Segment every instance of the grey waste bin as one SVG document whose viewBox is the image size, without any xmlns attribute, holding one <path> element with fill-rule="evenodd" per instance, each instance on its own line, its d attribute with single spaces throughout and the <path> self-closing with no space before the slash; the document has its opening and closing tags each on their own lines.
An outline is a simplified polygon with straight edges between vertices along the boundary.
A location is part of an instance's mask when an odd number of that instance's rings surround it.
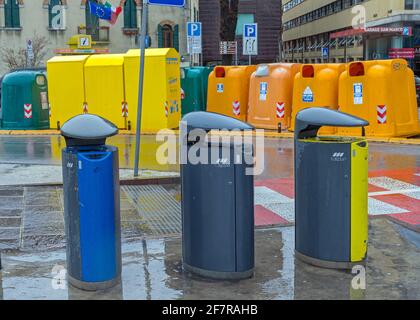
<svg viewBox="0 0 420 320">
<path fill-rule="evenodd" d="M 311 264 L 328 268 L 348 269 L 364 260 L 367 252 L 368 220 L 368 144 L 364 138 L 323 137 L 316 136 L 322 126 L 350 127 L 364 127 L 370 125 L 367 121 L 350 115 L 324 108 L 309 108 L 298 113 L 296 117 L 295 140 L 295 202 L 296 257 Z"/>
<path fill-rule="evenodd" d="M 121 272 L 121 241 L 118 149 L 112 146 L 105 145 L 106 138 L 117 134 L 118 130 L 114 124 L 98 116 L 86 114 L 77 116 L 66 122 L 61 129 L 61 133 L 65 137 L 67 146 L 62 152 L 65 226 L 67 246 L 67 274 L 69 283 L 80 289 L 87 290 L 100 290 L 112 287 L 120 282 Z"/>
<path fill-rule="evenodd" d="M 183 265 L 185 269 L 201 276 L 216 279 L 237 279 L 248 278 L 253 275 L 254 263 L 254 194 L 253 175 L 246 175 L 247 169 L 252 170 L 254 164 L 247 164 L 243 161 L 234 161 L 235 147 L 234 142 L 220 145 L 207 140 L 205 141 L 189 141 L 186 146 L 188 152 L 197 147 L 197 142 L 209 149 L 196 151 L 199 156 L 204 152 L 207 159 L 211 159 L 211 153 L 219 155 L 207 164 L 197 164 L 190 158 L 186 159 L 185 164 L 181 164 L 183 226 L 182 230 L 183 256 Z M 186 128 L 181 129 L 181 136 L 185 142 L 195 128 L 202 129 L 208 132 L 213 129 L 236 130 L 253 130 L 254 128 L 241 121 L 218 114 L 203 112 L 192 112 L 184 117 L 182 121 L 188 124 Z M 253 144 L 245 144 L 241 152 L 241 156 L 249 155 L 253 157 Z"/>
</svg>

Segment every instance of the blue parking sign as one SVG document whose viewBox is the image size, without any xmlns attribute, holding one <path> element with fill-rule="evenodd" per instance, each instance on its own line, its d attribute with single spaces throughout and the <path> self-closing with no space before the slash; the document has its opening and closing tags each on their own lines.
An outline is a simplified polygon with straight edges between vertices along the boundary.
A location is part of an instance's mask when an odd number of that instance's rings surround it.
<svg viewBox="0 0 420 320">
<path fill-rule="evenodd" d="M 187 24 L 188 34 L 186 34 L 190 37 L 200 37 L 201 35 L 201 23 L 197 22 L 190 22 Z"/>
<path fill-rule="evenodd" d="M 185 5 L 185 0 L 148 0 L 148 3 L 152 5 L 173 6 L 176 7 L 184 7 Z"/>
<path fill-rule="evenodd" d="M 249 37 L 253 38 L 257 37 L 257 25 L 255 24 L 245 24 L 244 27 L 244 35 L 245 37 Z"/>
</svg>

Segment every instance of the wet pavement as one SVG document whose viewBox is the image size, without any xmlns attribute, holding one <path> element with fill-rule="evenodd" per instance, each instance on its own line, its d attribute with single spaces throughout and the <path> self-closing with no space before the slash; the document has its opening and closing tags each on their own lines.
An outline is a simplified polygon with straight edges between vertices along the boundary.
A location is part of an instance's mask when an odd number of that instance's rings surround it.
<svg viewBox="0 0 420 320">
<path fill-rule="evenodd" d="M 65 145 L 64 139 L 59 136 L 22 136 L 0 135 L 0 185 L 46 183 L 61 183 L 61 150 Z M 369 159 L 369 171 L 386 170 L 414 169 L 420 166 L 420 147 L 415 145 L 403 145 L 380 143 L 369 143 L 370 148 Z M 264 138 L 264 169 L 261 175 L 257 176 L 257 180 L 293 177 L 293 139 Z M 156 142 L 156 137 L 152 135 L 144 135 L 141 140 L 140 167 L 143 176 L 148 177 L 174 176 L 179 175 L 179 165 L 175 164 L 161 165 L 156 159 L 156 153 L 162 142 Z M 108 143 L 119 148 L 119 160 L 122 177 L 128 178 L 132 177 L 132 171 L 128 170 L 133 168 L 134 164 L 135 144 L 135 137 L 130 135 L 119 135 L 108 139 Z"/>
<path fill-rule="evenodd" d="M 0 299 L 237 299 L 420 299 L 420 147 L 394 144 L 370 143 L 369 167 L 369 191 L 370 237 L 368 262 L 366 272 L 367 290 L 354 290 L 351 285 L 355 275 L 348 272 L 325 270 L 309 266 L 294 259 L 294 228 L 293 140 L 265 138 L 264 172 L 256 178 L 255 190 L 256 218 L 256 271 L 253 279 L 237 282 L 225 282 L 209 281 L 182 271 L 180 235 L 181 230 L 180 185 L 121 186 L 121 207 L 123 246 L 123 282 L 121 286 L 105 292 L 89 293 L 66 287 L 65 276 L 65 247 L 62 187 L 35 187 L 27 184 L 52 182 L 61 176 L 61 149 L 64 143 L 59 136 L 0 136 L 0 248 L 4 268 L 0 273 Z M 145 136 L 141 162 L 144 174 L 178 175 L 178 165 L 159 165 L 154 157 L 158 146 L 153 136 Z M 115 136 L 108 141 L 120 148 L 120 162 L 123 173 L 130 177 L 134 154 L 134 136 Z M 9 186 L 23 183 L 27 186 Z"/>
<path fill-rule="evenodd" d="M 256 267 L 254 277 L 248 280 L 236 281 L 216 281 L 204 279 L 183 271 L 181 263 L 181 243 L 179 237 L 153 238 L 134 238 L 123 236 L 123 260 L 122 285 L 110 290 L 93 293 L 81 291 L 66 284 L 63 280 L 65 276 L 65 248 L 50 249 L 39 253 L 30 251 L 16 251 L 3 253 L 3 269 L 0 273 L 0 298 L 7 299 L 280 299 L 420 299 L 420 260 L 419 233 L 407 234 L 405 229 L 383 218 L 371 220 L 370 226 L 369 255 L 366 267 L 366 290 L 354 289 L 352 285 L 355 275 L 350 272 L 321 269 L 296 260 L 294 256 L 294 230 L 290 227 L 256 230 Z"/>
</svg>

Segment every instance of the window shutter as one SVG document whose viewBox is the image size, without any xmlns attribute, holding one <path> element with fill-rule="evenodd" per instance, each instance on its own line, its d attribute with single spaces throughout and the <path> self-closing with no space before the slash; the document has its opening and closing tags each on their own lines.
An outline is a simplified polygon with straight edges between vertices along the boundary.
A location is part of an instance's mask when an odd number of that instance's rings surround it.
<svg viewBox="0 0 420 320">
<path fill-rule="evenodd" d="M 12 1 L 15 1 L 13 0 L 7 0 L 5 3 L 4 7 L 5 19 L 5 27 L 12 27 Z"/>
<path fill-rule="evenodd" d="M 19 8 L 19 4 L 17 0 L 10 0 L 8 1 L 12 2 L 12 27 L 16 28 L 20 27 L 20 21 Z"/>
<path fill-rule="evenodd" d="M 131 22 L 130 20 L 131 16 L 131 9 L 130 0 L 129 0 L 125 2 L 124 7 L 124 28 L 130 28 Z"/>
<path fill-rule="evenodd" d="M 173 29 L 173 45 L 175 49 L 179 52 L 179 25 L 175 25 Z"/>
<path fill-rule="evenodd" d="M 130 28 L 137 28 L 137 15 L 136 4 L 134 0 L 129 0 L 130 4 Z"/>
<path fill-rule="evenodd" d="M 86 33 L 91 35 L 92 36 L 92 40 L 97 41 L 99 40 L 99 19 L 95 15 L 91 14 L 90 9 L 88 4 L 87 2 L 85 10 L 86 18 Z M 97 3 L 99 1 L 95 0 L 89 0 Z"/>
<path fill-rule="evenodd" d="M 159 48 L 163 48 L 164 43 L 163 34 L 163 28 L 159 23 L 158 28 L 158 46 Z"/>
<path fill-rule="evenodd" d="M 137 16 L 136 3 L 132 0 L 128 0 L 125 2 L 124 9 L 124 28 L 137 28 Z"/>
</svg>

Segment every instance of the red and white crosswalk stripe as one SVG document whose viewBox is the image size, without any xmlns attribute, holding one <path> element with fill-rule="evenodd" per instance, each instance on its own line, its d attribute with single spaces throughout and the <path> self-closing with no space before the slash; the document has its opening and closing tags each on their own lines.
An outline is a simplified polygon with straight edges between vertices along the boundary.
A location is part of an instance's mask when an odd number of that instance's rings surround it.
<svg viewBox="0 0 420 320">
<path fill-rule="evenodd" d="M 235 101 L 232 103 L 233 109 L 233 114 L 236 116 L 240 116 L 241 112 L 240 107 L 240 103 L 239 101 Z"/>
<path fill-rule="evenodd" d="M 169 109 L 168 104 L 166 101 L 164 105 L 165 112 L 165 116 L 168 117 L 169 115 Z"/>
<path fill-rule="evenodd" d="M 32 119 L 33 114 L 32 109 L 32 104 L 24 104 L 24 118 L 27 119 Z"/>
<path fill-rule="evenodd" d="M 377 118 L 378 124 L 386 124 L 387 122 L 387 106 L 385 105 L 379 105 L 377 108 Z"/>
<path fill-rule="evenodd" d="M 83 112 L 84 114 L 88 113 L 88 106 L 86 102 L 83 104 Z"/>
<path fill-rule="evenodd" d="M 128 116 L 128 105 L 127 103 L 123 101 L 122 104 L 122 117 L 123 117 L 127 118 Z"/>
<path fill-rule="evenodd" d="M 276 103 L 276 117 L 279 119 L 283 119 L 285 116 L 285 103 L 283 102 L 280 102 Z"/>
</svg>

